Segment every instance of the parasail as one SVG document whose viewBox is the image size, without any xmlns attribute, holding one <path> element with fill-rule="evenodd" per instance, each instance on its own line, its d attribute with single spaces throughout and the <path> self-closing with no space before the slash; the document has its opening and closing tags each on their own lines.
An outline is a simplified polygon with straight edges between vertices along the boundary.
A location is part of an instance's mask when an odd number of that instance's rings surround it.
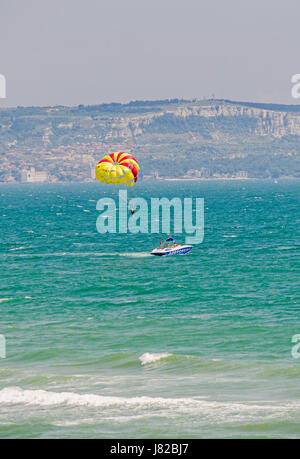
<svg viewBox="0 0 300 459">
<path fill-rule="evenodd" d="M 137 160 L 133 156 L 128 154 L 124 152 L 116 152 L 109 155 L 104 156 L 100 162 L 96 166 L 96 178 L 101 182 L 109 184 L 125 184 L 128 186 L 132 186 L 136 183 L 138 175 L 139 167 Z"/>
</svg>

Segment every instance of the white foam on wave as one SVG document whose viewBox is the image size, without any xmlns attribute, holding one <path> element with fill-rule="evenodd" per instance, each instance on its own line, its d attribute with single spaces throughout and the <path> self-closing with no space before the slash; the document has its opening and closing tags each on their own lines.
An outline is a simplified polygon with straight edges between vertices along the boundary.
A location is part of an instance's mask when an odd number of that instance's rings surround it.
<svg viewBox="0 0 300 459">
<path fill-rule="evenodd" d="M 8 387 L 0 390 L 0 405 L 17 405 L 22 404 L 28 406 L 47 407 L 54 406 L 64 406 L 108 409 L 107 414 L 113 419 L 120 414 L 119 410 L 124 409 L 128 416 L 129 412 L 135 416 L 143 414 L 152 416 L 154 413 L 162 415 L 159 410 L 169 411 L 163 414 L 172 417 L 181 414 L 193 415 L 205 422 L 209 421 L 214 423 L 245 421 L 262 422 L 268 419 L 286 419 L 284 420 L 299 418 L 299 404 L 294 401 L 278 401 L 277 403 L 265 402 L 248 403 L 229 401 L 214 401 L 197 398 L 171 398 L 140 396 L 129 398 L 125 397 L 105 396 L 93 394 L 81 394 L 70 392 L 53 392 L 42 390 L 24 390 L 18 387 Z M 128 411 L 129 408 L 135 411 Z"/>
<path fill-rule="evenodd" d="M 168 357 L 172 355 L 173 354 L 167 353 L 144 353 L 139 357 L 139 361 L 140 359 L 142 365 L 153 363 L 160 360 Z"/>
<path fill-rule="evenodd" d="M 139 407 L 146 408 L 152 406 L 164 408 L 171 406 L 180 406 L 181 404 L 193 406 L 196 400 L 191 399 L 172 399 L 157 397 L 153 397 L 143 396 L 127 398 L 125 397 L 105 396 L 93 394 L 79 394 L 71 392 L 53 392 L 42 390 L 24 390 L 19 387 L 8 387 L 0 390 L 0 404 L 21 404 L 43 406 L 51 406 L 62 405 L 75 406 L 98 407 L 106 408 L 113 407 Z"/>
<path fill-rule="evenodd" d="M 297 246 L 280 246 L 276 248 L 274 249 L 276 250 L 286 250 L 297 249 Z"/>
<path fill-rule="evenodd" d="M 18 247 L 9 249 L 9 251 L 11 251 L 22 250 L 26 248 L 25 246 L 20 246 L 22 247 Z"/>
<path fill-rule="evenodd" d="M 11 299 L 9 298 L 0 298 L 0 303 L 3 302 L 8 301 Z"/>
</svg>

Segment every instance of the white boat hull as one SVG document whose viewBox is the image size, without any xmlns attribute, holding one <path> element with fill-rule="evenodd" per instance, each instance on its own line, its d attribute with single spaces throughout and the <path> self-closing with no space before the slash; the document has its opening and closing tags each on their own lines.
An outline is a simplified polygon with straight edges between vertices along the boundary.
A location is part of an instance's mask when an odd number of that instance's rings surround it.
<svg viewBox="0 0 300 459">
<path fill-rule="evenodd" d="M 161 256 L 178 255 L 183 255 L 190 252 L 192 250 L 193 246 L 189 245 L 177 245 L 176 247 L 158 248 L 154 249 L 151 253 L 151 255 Z"/>
</svg>

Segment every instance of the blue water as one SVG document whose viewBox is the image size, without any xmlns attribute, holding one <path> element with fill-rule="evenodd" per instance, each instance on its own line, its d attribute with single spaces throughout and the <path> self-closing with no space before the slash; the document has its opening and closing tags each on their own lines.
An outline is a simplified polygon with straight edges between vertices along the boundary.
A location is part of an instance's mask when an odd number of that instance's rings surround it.
<svg viewBox="0 0 300 459">
<path fill-rule="evenodd" d="M 0 333 L 6 337 L 6 359 L 0 359 L 0 438 L 117 438 L 206 438 L 210 437 L 235 438 L 298 438 L 300 430 L 300 360 L 292 357 L 292 337 L 300 332 L 300 263 L 299 210 L 300 182 L 295 180 L 263 181 L 234 181 L 164 182 L 141 182 L 128 191 L 129 197 L 203 197 L 205 201 L 205 235 L 203 243 L 195 246 L 189 255 L 163 258 L 150 256 L 149 252 L 158 244 L 161 234 L 99 234 L 96 229 L 96 201 L 103 196 L 117 198 L 117 189 L 97 183 L 0 185 L 0 315 Z M 179 243 L 186 235 L 178 235 Z"/>
</svg>

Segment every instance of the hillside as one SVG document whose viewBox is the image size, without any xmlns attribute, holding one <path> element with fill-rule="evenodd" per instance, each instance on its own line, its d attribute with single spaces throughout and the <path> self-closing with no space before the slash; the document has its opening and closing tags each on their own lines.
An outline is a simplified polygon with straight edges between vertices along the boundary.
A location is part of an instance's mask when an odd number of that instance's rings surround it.
<svg viewBox="0 0 300 459">
<path fill-rule="evenodd" d="M 105 104 L 92 106 L 62 107 L 21 107 L 9 109 L 0 109 L 0 182 L 21 181 L 21 170 L 32 166 L 39 170 L 47 170 L 52 181 L 61 180 L 89 180 L 95 163 L 107 152 L 122 150 L 129 151 L 138 157 L 145 178 L 157 173 L 162 177 L 234 177 L 273 178 L 285 176 L 300 177 L 300 104 L 292 106 L 238 102 L 225 100 L 187 101 L 174 99 L 162 101 L 138 101 L 127 104 Z"/>
</svg>

